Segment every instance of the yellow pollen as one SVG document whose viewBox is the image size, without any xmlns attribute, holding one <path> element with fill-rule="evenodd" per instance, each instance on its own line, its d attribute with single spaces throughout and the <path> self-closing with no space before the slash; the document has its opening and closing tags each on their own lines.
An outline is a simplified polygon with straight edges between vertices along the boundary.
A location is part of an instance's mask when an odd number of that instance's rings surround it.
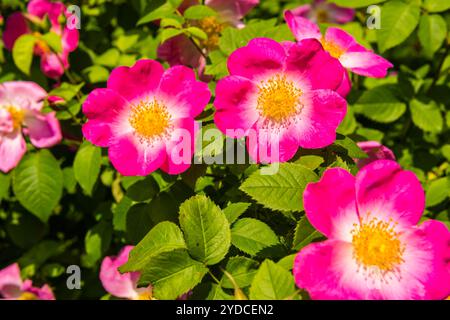
<svg viewBox="0 0 450 320">
<path fill-rule="evenodd" d="M 394 271 L 396 267 L 404 261 L 402 257 L 404 252 L 404 246 L 399 239 L 399 233 L 394 230 L 395 225 L 392 221 L 386 222 L 374 218 L 369 221 L 356 224 L 352 232 L 352 242 L 354 251 L 354 255 L 359 264 L 361 264 L 364 268 L 373 267 L 377 267 L 383 272 Z"/>
<path fill-rule="evenodd" d="M 51 51 L 49 47 L 45 41 L 43 40 L 42 39 L 42 34 L 38 32 L 33 32 L 33 36 L 37 39 L 35 44 L 38 49 L 39 50 L 43 53 L 48 53 Z"/>
<path fill-rule="evenodd" d="M 140 294 L 139 293 L 138 300 L 152 300 L 152 292 L 150 291 L 146 291 L 144 292 Z"/>
<path fill-rule="evenodd" d="M 281 123 L 287 120 L 297 113 L 302 106 L 299 98 L 302 96 L 302 91 L 295 86 L 294 82 L 289 80 L 283 75 L 277 75 L 262 83 L 258 86 L 259 91 L 257 101 L 257 107 L 263 116 L 270 121 L 277 123 Z"/>
<path fill-rule="evenodd" d="M 24 112 L 22 109 L 14 107 L 15 106 L 7 106 L 6 109 L 9 113 L 11 117 L 13 124 L 13 128 L 15 129 L 19 129 L 21 126 L 23 122 L 24 118 Z"/>
<path fill-rule="evenodd" d="M 198 22 L 198 27 L 206 33 L 208 37 L 206 40 L 202 40 L 201 45 L 210 51 L 218 48 L 219 44 L 220 35 L 226 25 L 217 21 L 216 17 L 212 16 L 213 17 L 208 17 L 203 19 Z"/>
<path fill-rule="evenodd" d="M 344 49 L 337 44 L 331 41 L 328 41 L 323 38 L 320 41 L 324 49 L 325 50 L 333 57 L 339 59 L 345 51 L 345 49 Z"/>
<path fill-rule="evenodd" d="M 151 101 L 145 100 L 138 101 L 140 102 L 135 105 L 133 105 L 129 121 L 135 132 L 141 141 L 150 143 L 156 138 L 161 137 L 166 133 L 170 126 L 170 116 L 165 105 L 161 102 L 155 99 Z"/>
<path fill-rule="evenodd" d="M 38 299 L 36 295 L 30 292 L 23 292 L 18 298 L 17 300 L 36 300 Z"/>
</svg>

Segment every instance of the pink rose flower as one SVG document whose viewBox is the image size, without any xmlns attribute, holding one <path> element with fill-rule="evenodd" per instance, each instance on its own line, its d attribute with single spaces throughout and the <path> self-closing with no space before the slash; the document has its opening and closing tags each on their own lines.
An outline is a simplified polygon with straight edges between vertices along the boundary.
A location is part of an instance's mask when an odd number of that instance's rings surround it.
<svg viewBox="0 0 450 320">
<path fill-rule="evenodd" d="M 23 281 L 21 278 L 19 265 L 15 263 L 5 268 L 0 271 L 0 299 L 15 300 L 55 300 L 54 294 L 49 286 L 45 285 L 40 288 L 32 286 L 32 280 L 27 280 Z"/>
<path fill-rule="evenodd" d="M 351 8 L 340 7 L 333 3 L 329 3 L 325 0 L 313 0 L 312 4 L 307 4 L 303 5 L 291 10 L 292 14 L 295 16 L 306 18 L 310 20 L 315 23 L 327 23 L 344 24 L 353 20 L 355 15 L 355 10 Z"/>
<path fill-rule="evenodd" d="M 322 242 L 312 243 L 301 250 L 296 256 L 293 272 L 298 287 L 305 289 L 313 299 L 443 299 L 450 295 L 450 233 L 443 223 L 430 219 L 417 226 L 423 212 L 425 203 L 424 192 L 418 179 L 412 172 L 403 170 L 396 162 L 389 160 L 379 160 L 363 167 L 355 177 L 345 170 L 340 168 L 327 169 L 319 182 L 308 184 L 303 196 L 306 215 L 311 224 L 329 239 Z"/>
<path fill-rule="evenodd" d="M 325 50 L 329 52 L 331 56 L 339 60 L 342 66 L 359 75 L 378 78 L 384 78 L 387 74 L 387 69 L 394 67 L 390 62 L 378 55 L 358 44 L 354 38 L 346 32 L 338 28 L 332 27 L 328 28 L 323 37 L 319 28 L 316 24 L 305 18 L 295 15 L 289 10 L 285 12 L 285 19 L 290 29 L 298 42 L 304 39 L 316 39 L 320 41 Z M 342 96 L 346 96 L 352 87 L 348 76 L 345 72 L 341 85 L 338 91 Z"/>
<path fill-rule="evenodd" d="M 48 0 L 31 0 L 28 4 L 27 8 L 28 14 L 23 14 L 19 12 L 14 13 L 7 18 L 5 30 L 3 34 L 3 39 L 5 46 L 8 50 L 12 50 L 15 42 L 19 37 L 25 34 L 34 34 L 38 39 L 36 43 L 34 53 L 41 57 L 41 69 L 44 74 L 51 78 L 58 78 L 62 76 L 65 69 L 69 69 L 69 63 L 68 59 L 69 53 L 73 51 L 77 48 L 79 39 L 79 34 L 77 29 L 70 29 L 66 26 L 62 27 L 58 19 L 63 15 L 68 18 L 72 15 L 66 12 L 66 7 L 60 2 L 52 2 Z M 60 36 L 62 43 L 62 52 L 57 54 L 53 52 L 43 40 L 39 40 L 40 33 L 31 31 L 30 24 L 41 22 L 47 16 L 51 25 L 50 31 Z"/>
<path fill-rule="evenodd" d="M 194 151 L 195 136 L 198 130 L 197 124 L 193 119 L 201 113 L 209 101 L 211 95 L 206 83 L 196 81 L 194 71 L 184 66 L 176 66 L 165 70 L 160 63 L 153 60 L 141 60 L 131 67 L 118 67 L 113 70 L 107 82 L 107 88 L 96 89 L 90 93 L 83 105 L 83 111 L 89 121 L 84 124 L 82 130 L 86 139 L 98 146 L 109 148 L 109 157 L 114 167 L 123 175 L 138 175 L 145 176 L 159 168 L 170 174 L 177 174 L 189 169 Z"/>
<path fill-rule="evenodd" d="M 44 89 L 34 82 L 18 81 L 0 83 L 0 171 L 7 172 L 17 166 L 26 151 L 26 143 L 22 133 L 29 136 L 31 143 L 38 148 L 47 148 L 55 145 L 61 141 L 62 136 L 59 122 L 56 117 L 54 112 L 45 114 L 41 112 L 43 105 L 43 100 L 47 95 Z"/>
<path fill-rule="evenodd" d="M 251 9 L 259 3 L 259 0 L 206 0 L 205 5 L 210 7 L 217 12 L 217 16 L 212 17 L 208 17 L 198 22 L 198 26 L 207 33 L 208 39 L 200 43 L 201 49 L 206 53 L 217 48 L 221 31 L 227 26 L 233 26 L 237 28 L 243 28 L 244 26 L 242 19 Z M 206 65 L 206 61 L 202 54 L 186 35 L 179 35 L 169 39 L 163 43 L 158 48 L 158 58 L 168 62 L 171 66 L 178 65 L 185 65 L 193 68 L 198 69 L 201 79 L 208 82 L 210 78 L 203 74 Z M 180 7 L 181 12 L 185 10 L 190 6 L 199 4 L 199 0 L 185 0 Z"/>
<path fill-rule="evenodd" d="M 132 272 L 121 274 L 117 269 L 128 261 L 129 252 L 133 249 L 133 246 L 125 246 L 119 253 L 117 257 L 111 256 L 105 257 L 102 262 L 100 270 L 100 279 L 103 286 L 106 291 L 115 297 L 133 300 L 152 300 L 152 288 L 150 285 L 146 288 L 138 288 L 137 283 L 140 276 L 139 272 Z"/>
<path fill-rule="evenodd" d="M 298 43 L 288 42 L 280 44 L 273 40 L 265 38 L 257 38 L 250 41 L 248 45 L 233 52 L 228 59 L 228 67 L 230 75 L 218 81 L 216 89 L 216 97 L 214 104 L 216 108 L 215 121 L 217 127 L 228 136 L 239 138 L 246 136 L 248 151 L 252 159 L 260 163 L 284 162 L 290 160 L 300 148 L 321 148 L 331 144 L 336 139 L 336 129 L 345 116 L 347 105 L 345 100 L 333 90 L 339 86 L 344 71 L 339 62 L 324 51 L 320 43 L 314 39 L 305 40 Z M 272 154 L 273 150 L 279 154 Z"/>
<path fill-rule="evenodd" d="M 376 141 L 365 141 L 357 143 L 358 147 L 362 149 L 368 156 L 368 158 L 362 159 L 354 159 L 357 165 L 360 169 L 364 166 L 374 161 L 383 159 L 390 160 L 396 160 L 395 156 L 391 149 L 390 149 Z"/>
</svg>

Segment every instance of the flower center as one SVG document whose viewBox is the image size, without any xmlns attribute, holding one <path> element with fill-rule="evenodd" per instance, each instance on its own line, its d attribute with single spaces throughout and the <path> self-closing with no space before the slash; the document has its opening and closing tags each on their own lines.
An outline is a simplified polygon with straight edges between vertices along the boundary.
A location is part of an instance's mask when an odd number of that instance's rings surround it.
<svg viewBox="0 0 450 320">
<path fill-rule="evenodd" d="M 14 130 L 15 129 L 19 129 L 21 126 L 23 122 L 24 118 L 25 115 L 23 110 L 19 108 L 17 108 L 13 106 L 7 106 L 6 109 L 10 115 L 12 120 Z"/>
<path fill-rule="evenodd" d="M 23 292 L 18 298 L 17 300 L 38 300 L 37 296 L 34 294 L 30 292 Z"/>
<path fill-rule="evenodd" d="M 140 294 L 139 293 L 138 300 L 152 300 L 152 292 L 150 291 L 146 291 L 144 292 Z"/>
<path fill-rule="evenodd" d="M 324 23 L 328 21 L 328 17 L 329 17 L 328 13 L 326 9 L 319 9 L 316 11 L 317 21 L 317 22 L 322 23 Z"/>
<path fill-rule="evenodd" d="M 404 252 L 404 246 L 399 239 L 399 233 L 394 230 L 395 225 L 390 222 L 379 221 L 376 217 L 367 222 L 361 222 L 361 224 L 355 225 L 355 227 L 352 231 L 352 242 L 354 250 L 354 254 L 357 261 L 366 268 L 374 266 L 385 272 L 394 270 L 396 266 L 404 261 L 402 257 Z"/>
<path fill-rule="evenodd" d="M 136 134 L 142 142 L 151 143 L 156 138 L 161 137 L 166 134 L 170 127 L 170 116 L 165 105 L 160 101 L 154 99 L 150 101 L 146 100 L 142 100 L 137 104 L 132 106 L 131 114 L 129 118 L 129 122 L 133 128 Z"/>
<path fill-rule="evenodd" d="M 325 40 L 323 37 L 320 41 L 324 49 L 325 50 L 333 57 L 337 59 L 339 59 L 345 51 L 345 50 L 334 42 Z"/>
<path fill-rule="evenodd" d="M 33 32 L 33 35 L 36 39 L 36 43 L 35 45 L 38 52 L 43 54 L 45 53 L 49 53 L 51 50 L 48 45 L 43 39 L 42 41 L 42 34 L 38 32 Z"/>
<path fill-rule="evenodd" d="M 268 80 L 262 81 L 258 88 L 259 89 L 257 101 L 257 108 L 266 119 L 276 123 L 281 123 L 287 120 L 299 111 L 302 106 L 300 99 L 302 95 L 302 91 L 295 86 L 294 82 L 287 79 L 285 75 L 276 75 Z"/>
<path fill-rule="evenodd" d="M 207 17 L 203 19 L 198 22 L 198 27 L 206 33 L 208 37 L 206 40 L 201 41 L 202 46 L 211 51 L 219 47 L 219 43 L 220 35 L 224 28 L 225 28 L 225 24 L 221 23 L 214 17 Z"/>
</svg>

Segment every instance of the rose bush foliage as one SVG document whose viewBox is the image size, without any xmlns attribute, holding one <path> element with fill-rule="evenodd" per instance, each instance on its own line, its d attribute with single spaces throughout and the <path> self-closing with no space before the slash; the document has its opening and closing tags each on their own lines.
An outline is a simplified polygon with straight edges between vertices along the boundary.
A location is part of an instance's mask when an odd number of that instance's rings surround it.
<svg viewBox="0 0 450 320">
<path fill-rule="evenodd" d="M 450 295 L 449 243 L 450 191 L 450 3 L 438 0 L 260 0 L 152 1 L 96 0 L 67 2 L 2 0 L 1 5 L 0 108 L 0 297 L 10 299 L 419 299 L 443 299 Z M 81 267 L 81 289 L 69 290 L 66 284 L 68 265 Z M 189 133 L 190 153 L 176 154 L 179 129 Z M 233 157 L 230 141 L 247 149 L 242 162 Z M 208 158 L 225 159 L 232 154 L 232 164 L 199 161 Z M 260 151 L 275 145 L 279 153 Z M 80 28 L 75 28 L 77 13 L 81 12 Z"/>
</svg>

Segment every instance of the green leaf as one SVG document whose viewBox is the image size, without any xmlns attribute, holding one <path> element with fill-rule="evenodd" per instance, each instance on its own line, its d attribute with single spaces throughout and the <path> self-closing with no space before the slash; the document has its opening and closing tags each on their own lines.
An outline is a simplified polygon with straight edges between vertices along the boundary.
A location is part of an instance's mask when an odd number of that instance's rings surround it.
<svg viewBox="0 0 450 320">
<path fill-rule="evenodd" d="M 63 181 L 64 187 L 67 191 L 68 193 L 73 194 L 76 192 L 76 185 L 77 183 L 74 175 L 74 171 L 72 167 L 67 167 L 62 170 L 63 174 Z"/>
<path fill-rule="evenodd" d="M 159 187 L 153 176 L 149 176 L 144 179 L 139 180 L 127 187 L 126 193 L 127 197 L 128 197 L 134 201 L 140 202 L 149 200 L 155 196 L 159 191 Z"/>
<path fill-rule="evenodd" d="M 211 289 L 208 294 L 206 298 L 206 300 L 234 300 L 232 296 L 224 292 L 222 288 L 218 285 L 214 283 L 212 284 L 211 285 Z"/>
<path fill-rule="evenodd" d="M 38 152 L 26 155 L 18 166 L 14 171 L 13 180 L 13 190 L 19 202 L 29 211 L 35 215 L 44 222 L 46 222 L 59 201 L 61 197 L 63 189 L 63 175 L 58 162 L 48 150 L 42 150 Z"/>
<path fill-rule="evenodd" d="M 223 209 L 223 213 L 224 213 L 229 223 L 230 224 L 231 224 L 239 218 L 248 208 L 248 207 L 252 204 L 243 202 L 240 202 L 236 203 L 230 203 L 227 207 Z"/>
<path fill-rule="evenodd" d="M 190 6 L 184 13 L 184 17 L 187 19 L 195 19 L 197 20 L 202 19 L 208 17 L 215 16 L 218 14 L 212 8 L 204 5 L 193 5 L 195 6 Z"/>
<path fill-rule="evenodd" d="M 10 175 L 5 174 L 1 172 L 0 173 L 0 202 L 1 204 L 1 200 L 7 197 L 9 192 L 10 182 Z"/>
<path fill-rule="evenodd" d="M 176 298 L 194 288 L 209 270 L 201 263 L 192 259 L 189 255 L 186 250 L 174 250 L 176 251 L 165 252 L 158 255 L 151 259 L 143 271 L 139 283 L 144 285 L 151 284 L 153 288 L 153 294 L 157 299 L 166 300 L 171 300 Z"/>
<path fill-rule="evenodd" d="M 434 101 L 430 101 L 427 103 L 420 101 L 414 98 L 410 103 L 410 108 L 412 119 L 415 125 L 421 129 L 428 132 L 438 133 L 442 131 L 443 127 L 443 117 L 438 105 Z"/>
<path fill-rule="evenodd" d="M 111 48 L 100 55 L 94 59 L 94 64 L 100 65 L 113 68 L 113 67 L 117 66 L 119 58 L 120 58 L 120 54 L 119 50 L 115 48 Z"/>
<path fill-rule="evenodd" d="M 191 36 L 195 37 L 201 40 L 205 40 L 209 37 L 208 36 L 205 31 L 197 27 L 189 27 L 185 29 L 184 28 L 184 32 Z"/>
<path fill-rule="evenodd" d="M 171 38 L 183 33 L 183 30 L 179 29 L 171 28 L 166 28 L 161 31 L 161 43 L 162 43 Z"/>
<path fill-rule="evenodd" d="M 64 81 L 61 85 L 54 89 L 49 92 L 48 96 L 57 96 L 65 100 L 65 101 L 69 101 L 73 99 L 81 89 L 84 85 L 84 83 L 76 84 L 72 84 L 65 82 Z"/>
<path fill-rule="evenodd" d="M 368 156 L 364 151 L 359 148 L 355 141 L 354 141 L 348 137 L 343 135 L 337 134 L 337 137 L 334 143 L 335 146 L 339 146 L 346 150 L 348 156 L 354 158 L 367 158 Z"/>
<path fill-rule="evenodd" d="M 35 44 L 37 40 L 33 35 L 28 34 L 24 34 L 17 39 L 14 44 L 12 51 L 13 60 L 18 69 L 27 75 L 29 75 L 33 57 L 34 49 Z"/>
<path fill-rule="evenodd" d="M 156 20 L 164 18 L 167 18 L 174 14 L 174 7 L 168 2 L 159 7 L 154 10 L 153 10 L 143 17 L 138 20 L 137 25 L 138 26 Z"/>
<path fill-rule="evenodd" d="M 42 40 L 55 52 L 58 53 L 62 52 L 62 41 L 60 36 L 53 32 L 48 32 L 42 36 Z"/>
<path fill-rule="evenodd" d="M 231 230 L 231 241 L 233 245 L 242 251 L 252 256 L 254 256 L 264 249 L 279 245 L 280 244 L 277 236 L 268 225 L 259 220 L 251 218 L 244 218 L 235 222 Z"/>
<path fill-rule="evenodd" d="M 137 203 L 130 208 L 126 214 L 126 228 L 125 237 L 127 241 L 131 244 L 135 244 L 139 242 L 151 229 L 155 224 L 151 218 L 151 214 L 150 205 L 147 203 Z"/>
<path fill-rule="evenodd" d="M 366 7 L 373 4 L 377 4 L 385 1 L 387 0 L 331 0 L 328 2 L 334 3 L 338 5 L 343 7 L 356 8 L 361 8 Z"/>
<path fill-rule="evenodd" d="M 254 278 L 250 288 L 250 300 L 280 300 L 292 298 L 296 291 L 294 280 L 292 275 L 289 271 L 269 260 L 265 260 L 261 265 L 257 273 Z"/>
<path fill-rule="evenodd" d="M 293 254 L 286 256 L 278 261 L 277 264 L 278 265 L 289 271 L 293 269 L 295 259 L 297 255 L 298 254 Z"/>
<path fill-rule="evenodd" d="M 102 258 L 104 254 L 108 249 L 110 245 L 112 237 L 112 223 L 102 220 L 91 229 L 87 233 L 85 237 L 85 248 L 86 254 L 83 258 L 83 262 L 86 266 L 90 267 L 94 267 L 97 262 Z"/>
<path fill-rule="evenodd" d="M 297 164 L 299 164 L 312 170 L 314 170 L 318 168 L 324 161 L 324 158 L 320 156 L 316 155 L 301 155 L 299 159 L 294 162 Z"/>
<path fill-rule="evenodd" d="M 257 202 L 270 209 L 285 211 L 294 211 L 299 212 L 303 210 L 303 192 L 306 186 L 310 182 L 317 181 L 318 177 L 313 171 L 301 165 L 289 163 L 279 164 L 279 170 L 276 174 L 270 175 L 262 175 L 260 171 L 254 172 L 239 188 L 249 195 Z"/>
<path fill-rule="evenodd" d="M 173 27 L 177 29 L 181 29 L 182 27 L 182 23 L 179 19 L 169 18 L 163 18 L 165 19 L 161 19 L 160 25 L 162 28 Z"/>
<path fill-rule="evenodd" d="M 432 12 L 441 12 L 450 9 L 450 2 L 443 0 L 424 0 L 423 6 L 427 11 Z"/>
<path fill-rule="evenodd" d="M 419 22 L 420 14 L 420 8 L 414 0 L 408 3 L 397 0 L 390 1 L 383 5 L 381 9 L 381 29 L 377 31 L 377 40 L 380 51 L 383 52 L 400 44 L 407 39 L 409 35 L 413 32 Z"/>
<path fill-rule="evenodd" d="M 234 280 L 240 289 L 250 285 L 257 271 L 259 263 L 252 259 L 246 257 L 240 256 L 236 256 L 230 258 L 227 263 L 225 270 L 231 275 Z M 224 274 L 221 280 L 221 286 L 230 289 L 234 289 L 234 286 L 231 280 Z"/>
<path fill-rule="evenodd" d="M 92 195 L 93 188 L 98 178 L 100 172 L 101 164 L 101 149 L 93 145 L 90 142 L 84 141 L 77 153 L 75 157 L 73 166 L 75 178 L 82 188 L 88 195 Z"/>
<path fill-rule="evenodd" d="M 128 261 L 119 268 L 120 272 L 140 271 L 147 265 L 152 258 L 164 252 L 168 252 L 177 249 L 184 249 L 186 246 L 181 230 L 178 226 L 171 222 L 166 221 L 160 223 L 150 230 L 147 234 L 136 246 L 130 253 Z"/>
<path fill-rule="evenodd" d="M 296 226 L 295 231 L 294 238 L 292 244 L 292 250 L 298 251 L 315 240 L 321 238 L 322 236 L 309 222 L 305 215 L 298 222 Z"/>
<path fill-rule="evenodd" d="M 421 18 L 418 31 L 418 36 L 426 56 L 432 58 L 434 54 L 442 45 L 446 37 L 447 31 L 447 25 L 444 18 L 436 14 L 431 15 L 423 15 Z"/>
<path fill-rule="evenodd" d="M 363 115 L 371 120 L 383 123 L 389 123 L 395 121 L 402 116 L 406 109 L 406 104 L 402 102 L 398 99 L 392 86 L 393 85 L 381 85 L 363 93 L 354 106 L 354 111 Z"/>
<path fill-rule="evenodd" d="M 427 189 L 426 196 L 426 207 L 431 207 L 436 205 L 440 203 L 450 196 L 450 177 L 444 177 L 431 181 Z"/>
<path fill-rule="evenodd" d="M 218 263 L 224 258 L 228 251 L 230 246 L 230 229 L 229 224 L 224 214 L 219 207 L 214 204 L 210 199 L 202 195 L 198 195 L 187 200 L 180 207 L 180 214 L 179 218 L 181 227 L 185 235 L 186 243 L 190 254 L 196 259 L 203 262 L 208 265 L 212 265 Z"/>
</svg>

